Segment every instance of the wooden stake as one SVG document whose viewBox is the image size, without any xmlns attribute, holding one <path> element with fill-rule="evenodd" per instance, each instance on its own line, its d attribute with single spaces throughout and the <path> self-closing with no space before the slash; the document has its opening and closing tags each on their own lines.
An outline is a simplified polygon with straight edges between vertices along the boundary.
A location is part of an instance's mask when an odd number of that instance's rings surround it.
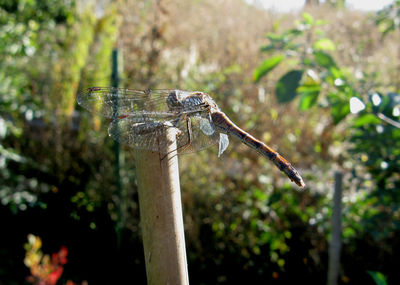
<svg viewBox="0 0 400 285">
<path fill-rule="evenodd" d="M 139 150 L 135 150 L 136 167 L 139 197 L 139 203 L 141 219 L 141 224 L 148 284 L 177 284 L 189 284 L 188 277 L 185 242 L 180 190 L 178 161 L 176 147 L 176 135 L 174 129 L 169 127 L 165 138 L 160 138 L 160 142 L 164 139 L 175 141 L 168 149 L 162 149 L 160 151 L 170 153 L 163 159 L 164 155 L 156 152 Z"/>
</svg>

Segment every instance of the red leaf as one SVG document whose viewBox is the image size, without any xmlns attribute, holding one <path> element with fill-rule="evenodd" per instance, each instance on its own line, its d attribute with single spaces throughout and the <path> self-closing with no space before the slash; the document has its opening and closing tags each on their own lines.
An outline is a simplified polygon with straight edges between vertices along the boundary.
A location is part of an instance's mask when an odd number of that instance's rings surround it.
<svg viewBox="0 0 400 285">
<path fill-rule="evenodd" d="M 57 281 L 61 276 L 63 272 L 63 268 L 61 267 L 60 267 L 55 270 L 56 271 L 51 272 L 48 276 L 48 284 L 50 285 L 54 285 L 58 282 Z"/>
</svg>

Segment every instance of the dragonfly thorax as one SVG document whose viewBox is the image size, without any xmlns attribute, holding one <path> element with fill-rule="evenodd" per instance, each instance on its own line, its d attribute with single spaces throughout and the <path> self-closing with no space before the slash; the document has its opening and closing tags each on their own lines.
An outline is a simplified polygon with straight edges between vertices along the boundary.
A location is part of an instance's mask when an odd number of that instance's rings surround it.
<svg viewBox="0 0 400 285">
<path fill-rule="evenodd" d="M 185 91 L 175 90 L 168 95 L 167 102 L 168 105 L 171 110 L 181 109 L 185 110 L 202 109 L 209 109 L 220 110 L 216 104 L 211 98 L 210 96 L 205 93 L 201 92 L 189 92 Z"/>
</svg>

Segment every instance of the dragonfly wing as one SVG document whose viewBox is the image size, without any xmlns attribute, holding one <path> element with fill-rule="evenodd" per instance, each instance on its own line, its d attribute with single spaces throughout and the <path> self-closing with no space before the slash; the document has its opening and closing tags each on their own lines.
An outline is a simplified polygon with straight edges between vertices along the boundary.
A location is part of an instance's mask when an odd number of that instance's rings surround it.
<svg viewBox="0 0 400 285">
<path fill-rule="evenodd" d="M 154 112 L 168 112 L 169 108 L 167 104 L 167 99 L 170 93 L 177 91 L 184 96 L 191 93 L 187 91 L 164 89 L 166 90 L 149 90 L 145 91 L 108 87 L 92 87 L 78 94 L 77 99 L 79 105 L 91 111 L 110 118 L 117 118 L 124 115 L 134 114 L 141 111 Z"/>
<path fill-rule="evenodd" d="M 111 137 L 123 144 L 137 148 L 155 151 L 160 151 L 160 149 L 166 149 L 165 146 L 168 146 L 174 142 L 164 140 L 167 128 L 174 128 L 176 132 L 176 138 L 177 148 L 179 153 L 187 153 L 196 152 L 216 144 L 220 141 L 220 134 L 214 131 L 211 135 L 206 135 L 200 127 L 205 122 L 200 122 L 205 119 L 198 116 L 186 116 L 173 113 L 153 113 L 146 117 L 143 112 L 137 115 L 132 115 L 119 119 L 113 120 L 108 129 L 108 132 Z M 190 124 L 191 131 L 189 136 L 188 124 Z"/>
<path fill-rule="evenodd" d="M 205 118 L 200 116 L 194 115 L 196 116 L 187 116 L 186 119 L 183 115 L 175 125 L 180 131 L 177 137 L 177 144 L 179 153 L 187 153 L 196 152 L 205 149 L 214 145 L 218 143 L 220 138 L 218 133 L 214 131 L 206 132 L 204 131 L 205 121 L 204 123 Z M 191 131 L 191 142 L 188 128 L 188 124 L 187 120 L 189 120 Z M 210 130 L 214 130 L 214 126 L 209 126 Z"/>
<path fill-rule="evenodd" d="M 224 134 L 225 133 L 220 133 L 219 146 L 218 157 L 220 157 L 227 148 L 229 144 L 229 140 L 228 135 Z"/>
<path fill-rule="evenodd" d="M 175 127 L 170 123 L 169 119 L 174 118 L 173 114 L 164 114 L 164 116 L 159 115 L 157 119 L 157 117 L 130 116 L 120 119 L 116 119 L 109 125 L 108 132 L 111 137 L 123 144 L 139 149 L 143 149 L 155 151 L 160 151 L 160 146 L 173 144 L 173 141 L 165 141 L 166 133 L 167 128 Z"/>
<path fill-rule="evenodd" d="M 204 118 L 200 118 L 199 124 L 200 128 L 204 134 L 209 136 L 213 134 L 215 132 L 215 128 L 214 127 L 211 123 L 209 119 Z"/>
</svg>

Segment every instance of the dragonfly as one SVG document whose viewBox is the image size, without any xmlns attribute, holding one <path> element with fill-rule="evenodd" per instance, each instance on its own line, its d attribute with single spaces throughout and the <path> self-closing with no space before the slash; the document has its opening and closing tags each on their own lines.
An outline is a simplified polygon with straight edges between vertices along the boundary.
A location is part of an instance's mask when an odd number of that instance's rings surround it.
<svg viewBox="0 0 400 285">
<path fill-rule="evenodd" d="M 297 170 L 284 158 L 277 152 L 264 143 L 243 130 L 233 123 L 208 94 L 198 91 L 188 91 L 172 89 L 154 90 L 138 90 L 110 87 L 91 87 L 78 94 L 77 98 L 78 104 L 90 111 L 111 119 L 108 132 L 111 137 L 119 142 L 136 148 L 160 152 L 168 148 L 160 148 L 160 138 L 165 136 L 167 130 L 172 127 L 176 132 L 176 148 L 179 154 L 185 153 L 196 152 L 214 145 L 219 144 L 219 156 L 225 151 L 229 144 L 229 135 L 236 138 L 274 163 L 280 171 L 286 174 L 291 181 L 302 187 L 306 185 Z M 162 144 L 170 145 L 175 142 L 167 140 L 161 140 Z"/>
</svg>

